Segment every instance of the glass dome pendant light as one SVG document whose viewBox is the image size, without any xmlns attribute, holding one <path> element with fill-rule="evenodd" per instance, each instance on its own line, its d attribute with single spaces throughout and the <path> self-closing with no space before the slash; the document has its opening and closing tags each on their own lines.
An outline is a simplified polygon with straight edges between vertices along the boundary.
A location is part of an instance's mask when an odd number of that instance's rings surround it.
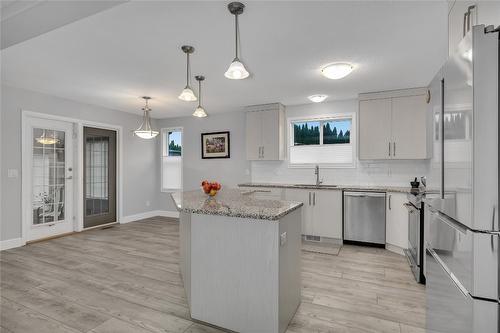
<svg viewBox="0 0 500 333">
<path fill-rule="evenodd" d="M 228 69 L 224 74 L 226 78 L 238 80 L 239 79 L 244 79 L 248 77 L 249 73 L 246 69 L 244 65 L 239 59 L 238 47 L 239 39 L 239 31 L 238 16 L 243 13 L 245 6 L 243 3 L 237 2 L 232 2 L 228 4 L 228 8 L 229 12 L 235 16 L 235 57 L 230 65 Z"/>
<path fill-rule="evenodd" d="M 139 128 L 135 130 L 134 129 L 134 134 L 140 138 L 145 139 L 151 139 L 155 137 L 159 134 L 159 132 L 155 130 L 153 130 L 151 126 L 149 113 L 151 110 L 148 105 L 148 101 L 152 98 L 147 96 L 146 96 L 141 97 L 145 100 L 145 106 L 141 109 L 144 111 L 143 122 Z"/>
<path fill-rule="evenodd" d="M 47 137 L 46 132 L 44 128 L 42 135 L 39 137 L 35 138 L 35 140 L 39 143 L 43 145 L 50 145 L 55 144 L 59 142 L 59 139 L 55 137 L 55 133 L 53 136 L 48 136 Z"/>
<path fill-rule="evenodd" d="M 181 47 L 181 48 L 184 53 L 186 53 L 187 58 L 186 77 L 186 85 L 179 96 L 177 97 L 181 100 L 190 102 L 191 101 L 195 101 L 198 99 L 197 98 L 190 86 L 190 56 L 194 51 L 194 47 L 187 45 L 185 45 Z"/>
<path fill-rule="evenodd" d="M 206 112 L 202 106 L 201 105 L 202 96 L 201 91 L 201 83 L 205 78 L 205 77 L 201 75 L 199 75 L 195 76 L 195 78 L 198 82 L 199 89 L 198 90 L 198 102 L 199 102 L 197 107 L 192 115 L 196 117 L 202 118 L 208 116 Z"/>
</svg>

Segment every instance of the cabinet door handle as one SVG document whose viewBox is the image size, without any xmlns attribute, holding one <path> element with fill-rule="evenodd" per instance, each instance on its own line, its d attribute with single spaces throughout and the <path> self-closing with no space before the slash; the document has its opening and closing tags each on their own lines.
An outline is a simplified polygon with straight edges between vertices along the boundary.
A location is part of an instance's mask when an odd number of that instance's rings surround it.
<svg viewBox="0 0 500 333">
<path fill-rule="evenodd" d="M 396 156 L 396 144 L 397 143 L 393 142 L 393 156 Z"/>
<path fill-rule="evenodd" d="M 389 195 L 389 200 L 388 202 L 389 210 L 393 209 L 391 207 L 391 201 L 392 195 Z"/>
<path fill-rule="evenodd" d="M 315 194 L 317 193 L 313 192 L 313 205 L 315 206 L 316 202 L 316 198 L 315 200 L 316 196 Z"/>
<path fill-rule="evenodd" d="M 309 205 L 311 205 L 311 192 L 309 192 Z"/>
<path fill-rule="evenodd" d="M 388 155 L 390 158 L 391 154 L 391 144 L 389 141 L 388 148 L 389 146 L 388 151 Z"/>
<path fill-rule="evenodd" d="M 262 157 L 263 159 L 265 154 L 264 149 L 266 147 L 262 146 Z"/>
</svg>

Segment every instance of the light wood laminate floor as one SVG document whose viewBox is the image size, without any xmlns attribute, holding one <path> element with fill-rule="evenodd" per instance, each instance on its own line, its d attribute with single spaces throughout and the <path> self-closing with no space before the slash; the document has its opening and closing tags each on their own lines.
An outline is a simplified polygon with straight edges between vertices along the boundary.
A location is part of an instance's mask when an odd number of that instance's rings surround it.
<svg viewBox="0 0 500 333">
<path fill-rule="evenodd" d="M 158 217 L 101 230 L 94 230 L 1 252 L 1 332 L 37 333 L 80 332 L 107 333 L 137 333 L 160 332 L 212 333 L 218 330 L 191 321 L 179 272 L 178 224 L 176 219 Z M 338 256 L 302 252 L 302 303 L 288 329 L 289 333 L 332 332 L 372 332 L 397 333 L 424 332 L 425 314 L 425 289 L 415 282 L 404 257 L 381 249 L 344 246 Z"/>
</svg>

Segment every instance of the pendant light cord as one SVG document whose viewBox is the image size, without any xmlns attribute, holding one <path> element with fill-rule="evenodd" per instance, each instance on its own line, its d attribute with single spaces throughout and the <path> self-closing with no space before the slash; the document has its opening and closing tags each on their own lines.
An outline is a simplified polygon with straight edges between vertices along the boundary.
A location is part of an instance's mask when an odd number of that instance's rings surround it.
<svg viewBox="0 0 500 333">
<path fill-rule="evenodd" d="M 201 107 L 201 101 L 202 97 L 201 90 L 201 80 L 198 80 L 199 85 L 198 96 L 199 94 L 198 99 L 199 102 L 198 107 Z"/>
<path fill-rule="evenodd" d="M 238 43 L 239 27 L 238 18 L 238 14 L 235 14 L 235 52 L 236 56 L 235 59 L 239 59 L 238 54 Z"/>
<path fill-rule="evenodd" d="M 187 53 L 187 62 L 186 79 L 186 86 L 189 86 L 190 68 L 190 62 L 189 53 Z"/>
</svg>

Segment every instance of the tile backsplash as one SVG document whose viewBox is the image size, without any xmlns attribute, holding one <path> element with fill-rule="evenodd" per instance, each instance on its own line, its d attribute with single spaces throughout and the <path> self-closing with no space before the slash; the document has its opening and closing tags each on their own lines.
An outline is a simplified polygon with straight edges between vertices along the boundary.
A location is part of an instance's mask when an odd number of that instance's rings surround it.
<svg viewBox="0 0 500 333">
<path fill-rule="evenodd" d="M 358 161 L 355 168 L 321 168 L 320 175 L 325 184 L 354 185 L 377 185 L 400 186 L 409 186 L 409 182 L 416 177 L 427 176 L 430 171 L 430 163 L 428 160 L 406 161 Z M 297 168 L 288 166 L 288 161 L 256 161 L 251 163 L 251 182 L 291 183 L 314 183 L 316 179 L 314 173 L 314 164 L 309 168 Z"/>
</svg>

